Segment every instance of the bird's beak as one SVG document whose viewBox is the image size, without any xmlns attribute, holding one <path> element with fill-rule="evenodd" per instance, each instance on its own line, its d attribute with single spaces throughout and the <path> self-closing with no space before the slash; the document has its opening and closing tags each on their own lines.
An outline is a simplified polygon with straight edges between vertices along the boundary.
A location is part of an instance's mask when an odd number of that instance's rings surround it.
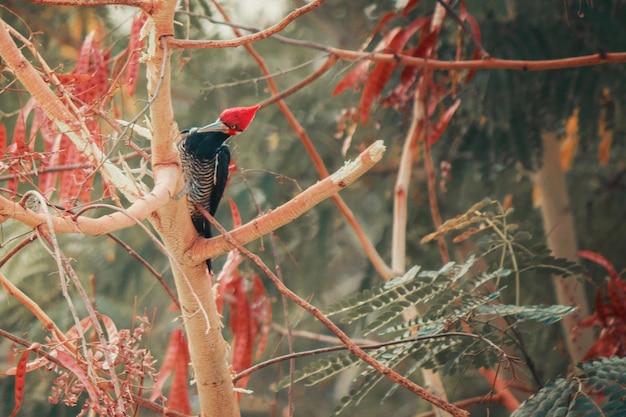
<svg viewBox="0 0 626 417">
<path fill-rule="evenodd" d="M 231 128 L 229 127 L 220 120 L 222 119 L 219 119 L 214 122 L 198 129 L 197 132 L 201 133 L 212 132 L 220 132 L 227 133 L 231 132 Z"/>
</svg>

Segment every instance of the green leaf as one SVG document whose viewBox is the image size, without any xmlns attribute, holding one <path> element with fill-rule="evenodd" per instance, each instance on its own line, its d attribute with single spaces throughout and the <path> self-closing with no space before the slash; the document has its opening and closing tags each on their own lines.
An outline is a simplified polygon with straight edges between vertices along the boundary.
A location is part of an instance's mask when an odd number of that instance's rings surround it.
<svg viewBox="0 0 626 417">
<path fill-rule="evenodd" d="M 477 308 L 477 314 L 492 315 L 496 315 L 501 317 L 514 316 L 523 320 L 532 320 L 543 323 L 550 324 L 560 321 L 563 317 L 576 311 L 577 307 L 573 306 L 552 305 L 548 306 L 543 305 L 531 306 L 501 305 L 496 304 L 491 305 L 483 305 Z"/>
</svg>

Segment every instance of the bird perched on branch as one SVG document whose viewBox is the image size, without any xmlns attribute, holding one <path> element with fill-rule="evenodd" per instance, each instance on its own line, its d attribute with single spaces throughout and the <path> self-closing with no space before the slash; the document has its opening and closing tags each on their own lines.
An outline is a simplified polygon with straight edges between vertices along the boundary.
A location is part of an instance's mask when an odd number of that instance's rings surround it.
<svg viewBox="0 0 626 417">
<path fill-rule="evenodd" d="M 178 144 L 185 181 L 185 189 L 188 199 L 191 218 L 195 228 L 200 235 L 206 238 L 211 238 L 210 223 L 196 207 L 197 203 L 213 216 L 223 195 L 228 179 L 230 156 L 230 151 L 225 142 L 231 137 L 244 131 L 250 124 L 260 106 L 256 105 L 251 107 L 238 107 L 224 110 L 215 122 L 200 128 L 191 128 L 181 132 L 182 138 Z M 211 259 L 206 259 L 207 266 L 211 271 Z"/>
</svg>

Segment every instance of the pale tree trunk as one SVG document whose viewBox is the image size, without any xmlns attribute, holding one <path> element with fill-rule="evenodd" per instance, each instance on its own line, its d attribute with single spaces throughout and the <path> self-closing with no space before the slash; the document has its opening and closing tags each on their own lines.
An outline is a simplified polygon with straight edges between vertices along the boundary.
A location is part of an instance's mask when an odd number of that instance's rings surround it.
<svg viewBox="0 0 626 417">
<path fill-rule="evenodd" d="M 542 132 L 543 152 L 542 167 L 533 177 L 535 184 L 539 190 L 541 198 L 541 213 L 548 245 L 555 257 L 577 260 L 577 246 L 573 215 L 565 182 L 565 176 L 560 164 L 559 151 L 559 143 L 555 132 Z M 578 309 L 576 313 L 567 316 L 561 321 L 568 352 L 573 363 L 578 363 L 593 344 L 595 336 L 592 329 L 579 327 L 580 320 L 589 315 L 589 308 L 583 282 L 577 277 L 564 278 L 555 274 L 553 281 L 557 302 L 563 305 L 575 305 Z"/>
<path fill-rule="evenodd" d="M 189 222 L 181 223 L 179 213 L 187 212 L 186 198 L 171 200 L 151 216 L 151 221 L 174 256 L 170 259 L 181 308 L 181 314 L 188 338 L 190 355 L 198 392 L 201 414 L 228 417 L 234 417 L 240 414 L 232 380 L 228 357 L 227 343 L 221 333 L 222 327 L 215 303 L 211 280 L 207 274 L 204 263 L 194 265 L 184 264 L 181 259 L 185 250 L 191 242 L 190 236 L 195 236 L 189 229 Z M 174 11 L 177 1 L 169 0 L 161 3 L 162 8 L 156 8 L 151 15 L 154 23 L 149 39 L 148 52 L 149 59 L 146 60 L 149 97 L 153 100 L 150 110 L 152 129 L 152 165 L 157 179 L 162 167 L 179 166 L 178 156 L 172 146 L 172 139 L 178 137 L 178 128 L 174 120 L 171 97 L 170 72 L 170 59 L 171 53 L 167 53 L 165 40 L 173 34 Z M 177 189 L 183 189 L 182 176 L 178 176 Z"/>
</svg>

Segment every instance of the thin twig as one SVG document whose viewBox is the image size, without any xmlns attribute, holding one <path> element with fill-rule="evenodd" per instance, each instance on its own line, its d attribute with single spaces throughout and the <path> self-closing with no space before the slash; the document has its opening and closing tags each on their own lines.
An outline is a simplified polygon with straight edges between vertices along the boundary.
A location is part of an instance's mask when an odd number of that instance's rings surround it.
<svg viewBox="0 0 626 417">
<path fill-rule="evenodd" d="M 269 74 L 257 77 L 253 77 L 235 81 L 226 83 L 216 84 L 211 85 L 203 88 L 203 91 L 209 92 L 213 90 L 229 88 L 247 84 L 257 84 L 261 81 L 265 81 L 270 78 L 274 78 L 294 72 L 309 66 L 318 61 L 320 57 L 328 56 L 326 55 L 320 55 L 322 56 L 317 56 L 307 61 L 303 62 L 284 70 L 279 70 Z"/>
<path fill-rule="evenodd" d="M 256 264 L 272 281 L 280 293 L 284 295 L 311 314 L 323 324 L 339 338 L 351 352 L 386 377 L 396 383 L 436 406 L 456 416 L 468 417 L 469 413 L 445 401 L 434 395 L 427 390 L 388 367 L 378 361 L 353 342 L 348 335 L 341 330 L 333 321 L 328 318 L 316 307 L 300 297 L 290 290 L 263 262 L 259 257 L 248 250 L 231 236 L 229 232 L 225 229 L 200 205 L 196 203 L 196 207 L 224 237 L 227 242 L 236 248 Z"/>
<path fill-rule="evenodd" d="M 341 168 L 330 176 L 316 183 L 289 201 L 265 214 L 235 229 L 231 233 L 240 242 L 248 243 L 289 223 L 303 214 L 322 201 L 332 196 L 349 185 L 364 174 L 382 158 L 385 148 L 382 141 L 376 141 L 365 150 L 353 161 L 347 163 Z M 194 245 L 186 252 L 190 264 L 198 263 L 225 253 L 234 247 L 223 238 L 218 236 L 210 239 L 198 239 Z"/>
<path fill-rule="evenodd" d="M 33 343 L 27 340 L 20 338 L 5 330 L 0 328 L 0 336 L 9 340 L 18 345 L 23 346 L 27 348 L 32 347 Z M 43 348 L 43 344 L 39 347 L 33 348 L 32 350 L 52 363 L 62 368 L 66 368 L 65 367 L 62 362 L 61 362 L 55 357 L 47 352 Z"/>
<path fill-rule="evenodd" d="M 331 68 L 335 65 L 338 59 L 335 55 L 330 55 L 321 67 L 291 87 L 278 93 L 273 95 L 267 99 L 259 103 L 261 107 L 264 107 L 279 101 L 280 100 L 281 102 L 283 98 L 287 97 L 305 87 L 324 74 Z"/>
<path fill-rule="evenodd" d="M 489 53 L 485 50 L 483 46 L 474 35 L 472 31 L 468 29 L 465 23 L 454 10 L 449 4 L 442 0 L 436 0 L 440 5 L 446 9 L 447 13 L 459 26 L 462 30 L 471 40 L 474 45 L 480 52 L 482 58 L 489 58 Z"/>
<path fill-rule="evenodd" d="M 265 39 L 281 31 L 292 22 L 302 15 L 320 6 L 325 0 L 315 0 L 290 13 L 280 21 L 274 25 L 264 30 L 246 36 L 242 36 L 232 40 L 219 41 L 219 46 L 213 46 L 211 47 L 224 48 L 235 47 L 245 45 Z M 215 45 L 214 41 L 179 40 L 171 37 L 168 41 L 171 47 L 186 48 L 193 48 L 202 45 L 203 48 L 210 47 L 205 45 Z"/>
<path fill-rule="evenodd" d="M 180 311 L 180 304 L 176 296 L 167 284 L 159 272 L 151 265 L 138 253 L 134 249 L 119 238 L 114 235 L 109 233 L 107 236 L 127 251 L 129 255 L 133 257 L 143 265 L 157 280 L 168 295 L 172 301 L 177 307 Z"/>
<path fill-rule="evenodd" d="M 7 292 L 10 295 L 27 308 L 41 322 L 45 329 L 51 332 L 55 339 L 59 342 L 65 344 L 68 340 L 64 333 L 58 328 L 56 324 L 39 305 L 17 287 L 0 272 L 0 284 Z M 71 346 L 66 346 L 70 351 L 72 350 Z"/>
<path fill-rule="evenodd" d="M 1 259 L 0 260 L 0 268 L 20 250 L 37 239 L 39 235 L 33 234 L 32 234 L 26 238 L 19 243 L 14 247 Z"/>
<path fill-rule="evenodd" d="M 69 262 L 61 250 L 55 235 L 50 213 L 44 209 L 43 211 L 45 215 L 48 230 L 38 229 L 38 233 L 45 238 L 53 249 L 53 256 L 56 261 L 61 285 L 62 291 L 75 323 L 77 331 L 80 337 L 84 341 L 81 345 L 85 359 L 89 359 L 86 340 L 77 311 L 68 290 L 68 287 L 65 276 L 69 276 L 81 297 L 86 308 L 102 347 L 106 345 L 103 329 L 84 289 Z M 123 413 L 125 411 L 123 403 L 121 385 L 117 375 L 110 355 L 104 355 L 105 360 L 109 368 L 111 379 L 116 397 L 116 403 L 118 412 Z M 29 191 L 24 194 L 23 201 L 26 201 L 31 195 L 38 200 L 41 208 L 47 207 L 45 199 L 40 193 L 33 191 Z M 97 381 L 97 375 L 89 360 L 87 360 L 88 372 L 93 382 Z"/>
<path fill-rule="evenodd" d="M 129 218 L 145 232 L 152 241 L 169 259 L 171 263 L 178 271 L 181 275 L 184 281 L 189 288 L 193 296 L 197 303 L 206 323 L 208 329 L 211 327 L 209 321 L 208 314 L 204 309 L 201 303 L 193 289 L 192 285 L 184 274 L 180 265 L 172 255 L 169 252 L 166 246 L 152 233 L 148 227 L 143 224 L 140 220 L 133 216 L 126 210 L 122 208 L 107 204 L 90 204 L 75 213 L 74 217 L 78 218 L 85 212 L 89 210 L 100 208 L 108 209 L 122 213 Z M 155 275 L 168 294 L 176 301 L 176 298 L 159 274 Z"/>
<path fill-rule="evenodd" d="M 459 332 L 446 332 L 433 335 L 421 336 L 384 342 L 363 344 L 356 343 L 361 349 L 368 350 L 374 350 L 397 345 L 409 343 L 417 343 L 425 341 L 444 338 L 461 337 L 465 337 L 477 339 L 485 342 L 492 349 L 498 352 L 498 356 L 505 356 L 514 361 L 518 358 L 508 356 L 499 346 L 482 336 L 471 333 Z M 241 378 L 266 367 L 288 360 L 328 353 L 340 351 L 344 351 L 350 349 L 345 345 L 339 345 L 291 353 L 281 356 L 272 358 L 266 361 L 257 364 L 239 373 L 232 378 L 234 382 Z"/>
<path fill-rule="evenodd" d="M 332 47 L 309 41 L 292 40 L 289 44 L 317 50 L 336 55 L 341 59 L 350 61 L 365 60 L 376 62 L 384 62 L 407 66 L 414 66 L 438 70 L 480 70 L 503 69 L 521 71 L 537 71 L 556 70 L 608 64 L 626 63 L 626 52 L 608 53 L 598 53 L 590 55 L 546 60 L 522 60 L 500 59 L 491 57 L 483 59 L 473 60 L 448 61 L 415 57 L 402 54 L 393 54 L 377 52 L 362 52 Z M 194 49 L 219 48 L 238 46 L 226 41 L 187 41 L 172 38 L 169 42 L 170 47 Z"/>
<path fill-rule="evenodd" d="M 24 176 L 27 177 L 47 173 L 67 171 L 72 171 L 78 169 L 88 169 L 95 170 L 95 166 L 91 164 L 78 163 L 72 164 L 54 166 L 22 172 L 11 174 L 0 175 L 0 181 L 5 181 Z M 109 159 L 112 163 L 116 164 L 122 161 L 138 157 L 144 157 L 144 152 L 140 152 L 134 151 L 118 157 Z"/>
<path fill-rule="evenodd" d="M 149 98 L 146 104 L 125 126 L 121 133 L 121 137 L 125 137 L 129 129 L 149 110 L 156 99 L 158 98 L 160 90 L 164 80 L 167 67 L 168 59 L 169 59 L 168 52 L 168 45 L 167 40 L 165 37 L 160 40 L 163 48 L 163 54 L 162 63 L 158 80 L 154 90 L 154 94 Z"/>
<path fill-rule="evenodd" d="M 341 343 L 339 339 L 333 336 L 302 330 L 293 330 L 292 332 L 293 336 L 304 338 L 320 342 L 328 343 L 332 344 L 336 344 Z M 368 345 L 377 343 L 377 341 L 372 339 L 353 338 L 352 340 L 359 345 Z M 272 324 L 272 329 L 278 333 L 282 335 L 286 334 L 287 330 L 275 323 Z"/>
<path fill-rule="evenodd" d="M 149 14 L 152 10 L 155 2 L 154 0 L 26 0 L 32 3 L 41 5 L 50 6 L 91 6 L 114 5 L 132 6 L 140 8 Z"/>
<path fill-rule="evenodd" d="M 304 80 L 284 92 L 280 93 L 274 81 L 270 76 L 270 71 L 262 57 L 254 50 L 250 44 L 243 45 L 257 62 L 262 72 L 267 78 L 268 85 L 273 96 L 263 102 L 262 106 L 275 102 L 283 113 L 291 127 L 298 135 L 314 165 L 320 178 L 328 177 L 329 173 L 324 163 L 303 126 L 300 124 L 282 98 L 300 89 L 320 76 L 336 63 L 336 58 L 332 53 L 323 66 Z M 385 262 L 379 254 L 350 208 L 339 195 L 334 195 L 332 198 L 338 209 L 354 232 L 357 238 L 363 247 L 366 254 L 379 274 L 387 280 L 397 275 Z M 228 16 L 219 5 L 215 3 L 226 21 L 222 23 L 232 27 L 236 35 L 240 36 L 239 28 L 243 28 L 231 23 Z M 275 34 L 274 38 L 283 38 Z M 245 30 L 255 31 L 246 27 Z M 198 16 L 212 20 L 204 16 Z"/>
</svg>

